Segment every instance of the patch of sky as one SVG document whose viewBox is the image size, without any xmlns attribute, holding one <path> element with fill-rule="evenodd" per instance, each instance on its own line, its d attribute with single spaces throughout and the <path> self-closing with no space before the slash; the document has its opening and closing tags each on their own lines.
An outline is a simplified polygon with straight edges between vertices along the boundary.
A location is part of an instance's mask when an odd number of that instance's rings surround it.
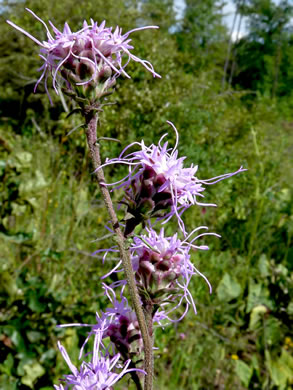
<svg viewBox="0 0 293 390">
<path fill-rule="evenodd" d="M 232 29 L 234 22 L 235 24 L 232 33 L 232 40 L 237 40 L 246 35 L 247 31 L 246 25 L 247 21 L 247 17 L 242 17 L 241 20 L 239 14 L 234 21 L 236 9 L 235 3 L 231 0 L 227 0 L 222 10 L 223 14 L 223 23 L 226 24 L 230 32 Z M 185 0 L 174 0 L 174 9 L 176 13 L 176 19 L 179 20 L 183 17 L 185 8 Z M 279 4 L 281 0 L 273 0 L 274 4 Z"/>
</svg>

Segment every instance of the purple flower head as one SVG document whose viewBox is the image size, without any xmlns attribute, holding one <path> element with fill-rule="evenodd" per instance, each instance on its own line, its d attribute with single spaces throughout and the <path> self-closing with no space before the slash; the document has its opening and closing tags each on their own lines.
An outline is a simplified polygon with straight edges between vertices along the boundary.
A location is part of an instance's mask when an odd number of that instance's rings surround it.
<svg viewBox="0 0 293 390">
<path fill-rule="evenodd" d="M 170 312 L 176 309 L 183 301 L 187 302 L 187 309 L 191 304 L 196 312 L 195 305 L 191 294 L 189 290 L 189 284 L 193 275 L 199 275 L 203 277 L 207 283 L 211 293 L 211 285 L 205 276 L 199 272 L 190 260 L 190 250 L 208 250 L 208 246 L 204 245 L 195 245 L 194 241 L 204 236 L 209 235 L 220 236 L 214 233 L 201 233 L 187 241 L 197 231 L 203 229 L 208 229 L 204 225 L 192 231 L 184 241 L 181 241 L 176 234 L 166 238 L 163 228 L 158 235 L 153 229 L 146 229 L 148 234 L 138 237 L 134 237 L 134 242 L 130 249 L 132 257 L 132 261 L 138 286 L 143 301 L 145 296 L 150 300 L 158 307 L 165 307 L 164 302 L 174 302 L 173 307 Z"/>
<path fill-rule="evenodd" d="M 29 9 L 25 9 L 43 24 L 46 30 L 48 40 L 42 42 L 17 25 L 10 21 L 7 21 L 10 25 L 26 35 L 41 47 L 40 52 L 40 57 L 44 62 L 40 69 L 42 73 L 35 86 L 35 90 L 42 79 L 45 78 L 45 88 L 48 94 L 47 83 L 48 76 L 51 72 L 53 79 L 53 87 L 58 95 L 57 80 L 59 75 L 65 80 L 69 89 L 71 85 L 79 86 L 88 85 L 103 80 L 105 90 L 109 88 L 115 83 L 115 79 L 122 74 L 129 78 L 130 76 L 126 73 L 125 68 L 131 60 L 141 63 L 155 77 L 160 77 L 154 70 L 152 64 L 148 61 L 140 59 L 130 52 L 134 48 L 131 46 L 129 36 L 132 32 L 150 28 L 159 28 L 156 26 L 148 26 L 134 29 L 122 35 L 122 30 L 117 26 L 113 33 L 111 28 L 105 27 L 105 21 L 99 25 L 91 19 L 90 25 L 84 20 L 83 28 L 76 32 L 72 32 L 68 24 L 66 22 L 62 33 L 49 20 L 49 23 L 53 31 L 53 36 L 45 22 Z M 129 57 L 123 65 L 122 58 L 125 55 Z"/>
<path fill-rule="evenodd" d="M 55 390 L 65 390 L 69 389 L 78 390 L 110 390 L 114 384 L 120 380 L 125 374 L 134 371 L 145 372 L 142 370 L 128 367 L 131 361 L 127 359 L 122 369 L 120 364 L 118 363 L 120 359 L 120 354 L 110 357 L 106 350 L 102 351 L 101 352 L 103 329 L 104 324 L 101 325 L 100 331 L 95 333 L 94 345 L 90 360 L 89 362 L 83 361 L 79 369 L 74 365 L 72 363 L 64 347 L 58 341 L 58 346 L 61 353 L 71 371 L 71 374 L 65 375 L 65 379 L 61 380 L 65 382 L 64 388 L 63 385 L 55 386 Z"/>
<path fill-rule="evenodd" d="M 132 357 L 135 355 L 139 356 L 143 351 L 143 342 L 136 315 L 132 308 L 129 305 L 127 300 L 123 295 L 126 284 L 126 280 L 121 280 L 109 286 L 103 283 L 103 287 L 107 296 L 111 302 L 111 306 L 106 309 L 106 311 L 96 316 L 97 323 L 94 325 L 90 325 L 92 329 L 89 334 L 89 337 L 99 331 L 104 323 L 106 328 L 103 332 L 103 338 L 109 337 L 113 344 L 114 350 L 119 352 L 123 358 Z M 153 325 L 161 328 L 164 324 L 160 322 L 169 319 L 164 309 L 161 309 L 156 312 L 153 317 Z M 113 288 L 122 286 L 119 299 L 117 299 L 115 292 Z"/>
<path fill-rule="evenodd" d="M 213 184 L 246 170 L 241 167 L 235 172 L 222 175 L 206 180 L 201 180 L 196 177 L 198 166 L 192 165 L 186 168 L 183 163 L 186 157 L 178 157 L 178 152 L 177 148 L 179 138 L 177 130 L 170 121 L 166 122 L 173 127 L 176 135 L 176 143 L 174 148 L 168 148 L 168 142 L 161 145 L 162 140 L 167 134 L 162 137 L 157 145 L 146 146 L 143 141 L 131 144 L 124 149 L 118 158 L 107 160 L 103 166 L 118 163 L 129 165 L 129 174 L 123 179 L 118 182 L 107 185 L 113 185 L 120 184 L 114 188 L 124 188 L 125 192 L 125 197 L 121 203 L 127 205 L 126 224 L 125 236 L 132 233 L 134 229 L 139 223 L 143 222 L 151 217 L 158 217 L 164 220 L 163 224 L 167 222 L 173 215 L 177 216 L 178 222 L 181 229 L 185 234 L 185 230 L 181 215 L 186 209 L 195 204 L 203 206 L 217 206 L 214 204 L 205 204 L 198 201 L 198 197 L 203 197 L 204 186 Z M 141 149 L 138 151 L 125 155 L 126 151 L 133 145 L 138 145 Z"/>
<path fill-rule="evenodd" d="M 180 319 L 184 317 L 191 305 L 196 313 L 195 303 L 189 290 L 189 284 L 193 275 L 198 275 L 204 278 L 209 287 L 210 293 L 212 289 L 208 280 L 194 265 L 190 259 L 190 250 L 208 250 L 209 246 L 202 244 L 196 245 L 195 241 L 205 236 L 210 235 L 220 237 L 218 234 L 206 232 L 194 235 L 200 230 L 209 229 L 205 226 L 200 226 L 194 230 L 182 240 L 178 238 L 177 233 L 169 237 L 165 235 L 163 227 L 159 234 L 151 228 L 146 228 L 147 234 L 139 236 L 134 236 L 133 242 L 129 248 L 138 289 L 141 297 L 142 305 L 147 305 L 151 301 L 156 311 L 153 320 L 154 325 L 163 326 L 166 320 L 173 322 L 173 320 L 168 316 L 184 303 L 185 307 L 184 313 Z M 107 294 L 112 303 L 113 308 L 108 309 L 97 320 L 99 329 L 99 322 L 106 317 L 111 318 L 110 323 L 119 324 L 119 316 L 136 316 L 133 312 L 129 310 L 126 298 L 121 294 L 121 302 L 116 299 L 113 288 L 127 285 L 125 280 L 120 280 L 113 283 L 109 286 L 104 285 Z M 121 272 L 121 261 L 119 261 L 112 270 L 101 278 L 103 279 L 112 274 Z M 98 250 L 97 252 L 105 252 L 103 259 L 106 260 L 108 253 L 118 252 L 117 246 L 109 249 Z M 136 320 L 136 317 L 132 317 L 133 324 Z M 113 299 L 109 294 L 113 294 Z"/>
<path fill-rule="evenodd" d="M 104 313 L 102 313 L 101 318 L 97 320 L 98 326 L 93 326 L 92 330 L 95 332 L 99 329 L 101 321 L 107 321 L 107 328 L 104 332 L 103 337 L 109 337 L 115 348 L 124 358 L 130 357 L 130 355 L 141 353 L 143 347 L 142 338 L 135 312 L 130 307 L 127 300 L 123 295 L 123 288 L 120 297 L 120 302 L 116 297 L 114 290 L 110 287 L 103 283 L 103 287 L 105 290 L 106 294 L 111 302 L 112 306 L 108 307 Z"/>
<path fill-rule="evenodd" d="M 81 326 L 90 327 L 91 329 L 80 351 L 80 357 L 82 356 L 84 348 L 90 337 L 97 334 L 101 334 L 102 339 L 109 337 L 112 343 L 112 348 L 115 353 L 119 352 L 124 361 L 134 354 L 141 354 L 143 347 L 142 338 L 135 312 L 130 307 L 127 300 L 123 295 L 124 288 L 126 284 L 124 281 L 119 281 L 117 285 L 122 286 L 120 297 L 120 299 L 117 299 L 113 288 L 103 283 L 102 286 L 105 291 L 105 295 L 109 298 L 111 305 L 103 312 L 96 314 L 96 324 L 86 324 L 78 323 L 62 325 L 58 325 L 60 327 Z"/>
<path fill-rule="evenodd" d="M 136 314 L 129 305 L 127 300 L 123 295 L 124 289 L 127 281 L 121 280 L 108 287 L 104 282 L 102 285 L 105 291 L 105 294 L 109 299 L 112 305 L 104 311 L 106 312 L 96 313 L 96 324 L 75 323 L 58 325 L 59 328 L 73 327 L 87 327 L 91 328 L 86 339 L 81 348 L 79 357 L 81 358 L 84 352 L 84 349 L 90 338 L 99 334 L 103 340 L 109 336 L 111 343 L 110 347 L 114 354 L 118 352 L 123 360 L 125 361 L 131 358 L 135 355 L 139 356 L 143 351 L 143 345 L 142 338 L 137 319 Z M 169 319 L 163 308 L 155 313 L 153 320 L 154 325 L 159 327 L 164 326 L 165 320 L 170 320 Z M 122 286 L 119 299 L 117 299 L 115 292 L 113 288 Z"/>
</svg>

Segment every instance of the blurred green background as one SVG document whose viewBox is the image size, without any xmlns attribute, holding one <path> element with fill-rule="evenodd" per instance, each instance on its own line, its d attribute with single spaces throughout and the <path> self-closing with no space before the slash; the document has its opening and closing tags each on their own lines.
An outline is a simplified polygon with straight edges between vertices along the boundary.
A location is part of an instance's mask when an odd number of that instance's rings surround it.
<svg viewBox="0 0 293 390">
<path fill-rule="evenodd" d="M 292 245 L 293 219 L 292 215 L 293 95 L 293 54 L 292 1 L 246 0 L 235 1 L 238 18 L 245 17 L 248 32 L 241 39 L 232 40 L 222 18 L 224 2 L 212 0 L 186 0 L 183 15 L 175 13 L 173 0 L 86 0 L 78 2 L 50 0 L 10 1 L 0 2 L 0 82 L 0 187 L 0 286 L 1 300 L 0 323 L 0 389 L 50 389 L 68 369 L 56 348 L 57 339 L 61 340 L 75 363 L 85 335 L 85 329 L 56 329 L 57 324 L 73 322 L 95 322 L 95 312 L 106 308 L 107 302 L 100 287 L 100 276 L 106 272 L 100 258 L 91 256 L 94 250 L 113 245 L 104 227 L 108 219 L 91 169 L 83 129 L 66 135 L 83 120 L 77 116 L 65 117 L 73 104 L 67 99 L 62 103 L 52 90 L 54 104 L 52 108 L 42 86 L 33 94 L 40 64 L 37 45 L 4 22 L 8 18 L 42 41 L 46 39 L 44 27 L 23 9 L 27 6 L 47 22 L 49 18 L 60 30 L 66 20 L 74 30 L 79 29 L 84 19 L 106 20 L 108 26 L 121 26 L 125 32 L 137 26 L 156 24 L 161 28 L 132 34 L 135 55 L 152 62 L 162 79 L 155 79 L 139 64 L 129 64 L 130 80 L 119 79 L 115 94 L 109 99 L 117 104 L 105 107 L 101 120 L 100 135 L 119 139 L 121 144 L 104 141 L 101 148 L 103 158 L 116 156 L 129 142 L 144 139 L 147 144 L 154 143 L 168 130 L 171 145 L 175 139 L 166 122 L 172 120 L 180 134 L 179 154 L 187 156 L 186 164 L 199 164 L 198 176 L 202 179 L 233 171 L 243 164 L 249 171 L 206 189 L 205 201 L 218 203 L 218 208 L 190 208 L 183 216 L 188 231 L 204 223 L 223 238 L 208 237 L 203 241 L 211 247 L 209 252 L 193 253 L 192 261 L 209 279 L 213 287 L 212 296 L 202 278 L 194 278 L 192 290 L 198 311 L 197 317 L 191 310 L 181 323 L 156 331 L 156 389 L 282 389 L 289 389 L 293 382 L 292 287 L 293 250 Z M 106 169 L 107 179 L 113 181 L 123 177 L 127 168 L 114 166 Z M 117 388 L 132 388 L 126 377 Z M 178 227 L 174 221 L 167 228 L 171 235 Z M 114 193 L 114 201 L 118 200 L 122 194 Z"/>
</svg>

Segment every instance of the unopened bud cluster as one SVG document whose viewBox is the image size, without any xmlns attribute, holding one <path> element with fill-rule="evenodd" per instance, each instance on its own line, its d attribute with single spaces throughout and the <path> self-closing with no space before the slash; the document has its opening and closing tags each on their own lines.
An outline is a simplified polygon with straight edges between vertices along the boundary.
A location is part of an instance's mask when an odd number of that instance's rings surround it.
<svg viewBox="0 0 293 390">
<path fill-rule="evenodd" d="M 133 257 L 133 261 L 136 279 L 143 300 L 146 294 L 148 299 L 151 299 L 153 304 L 160 304 L 168 295 L 178 293 L 178 287 L 175 281 L 182 276 L 182 255 L 169 253 L 160 253 L 151 249 L 144 247 L 141 254 Z"/>
<path fill-rule="evenodd" d="M 168 188 L 166 190 L 160 191 L 160 189 L 166 180 L 163 174 L 157 174 L 153 168 L 149 166 L 146 166 L 141 174 L 137 177 L 131 180 L 130 187 L 126 189 L 125 198 L 121 203 L 127 204 L 127 211 L 125 221 L 126 226 L 125 229 L 125 236 L 127 236 L 133 232 L 136 226 L 142 223 L 144 226 L 146 221 L 153 217 L 161 217 L 165 215 L 172 205 L 172 196 Z"/>
</svg>

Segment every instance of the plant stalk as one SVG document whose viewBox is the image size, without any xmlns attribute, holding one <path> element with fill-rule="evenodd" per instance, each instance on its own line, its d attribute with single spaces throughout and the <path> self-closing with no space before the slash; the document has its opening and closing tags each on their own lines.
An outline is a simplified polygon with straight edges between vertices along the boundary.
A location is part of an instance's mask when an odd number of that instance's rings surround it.
<svg viewBox="0 0 293 390">
<path fill-rule="evenodd" d="M 150 302 L 148 305 L 144 306 L 144 314 L 146 322 L 148 329 L 149 338 L 151 345 L 151 350 L 153 351 L 153 304 Z M 146 374 L 144 381 L 144 389 L 152 388 L 154 376 L 154 366 L 153 353 L 152 353 L 150 357 L 151 359 L 149 363 L 151 366 L 152 377 L 147 376 Z"/>
<path fill-rule="evenodd" d="M 87 127 L 86 131 L 87 141 L 93 165 L 95 170 L 95 174 L 99 184 L 103 199 L 109 215 L 115 233 L 117 238 L 117 243 L 119 250 L 128 286 L 132 304 L 134 308 L 137 318 L 142 336 L 144 349 L 144 367 L 146 374 L 144 390 L 152 390 L 153 386 L 153 357 L 152 340 L 149 333 L 146 320 L 139 297 L 133 270 L 129 251 L 126 247 L 125 238 L 119 226 L 119 222 L 115 211 L 113 205 L 108 188 L 104 185 L 105 181 L 104 173 L 102 169 L 98 169 L 101 165 L 100 148 L 97 137 L 97 131 L 98 115 L 92 111 L 84 113 Z"/>
</svg>

